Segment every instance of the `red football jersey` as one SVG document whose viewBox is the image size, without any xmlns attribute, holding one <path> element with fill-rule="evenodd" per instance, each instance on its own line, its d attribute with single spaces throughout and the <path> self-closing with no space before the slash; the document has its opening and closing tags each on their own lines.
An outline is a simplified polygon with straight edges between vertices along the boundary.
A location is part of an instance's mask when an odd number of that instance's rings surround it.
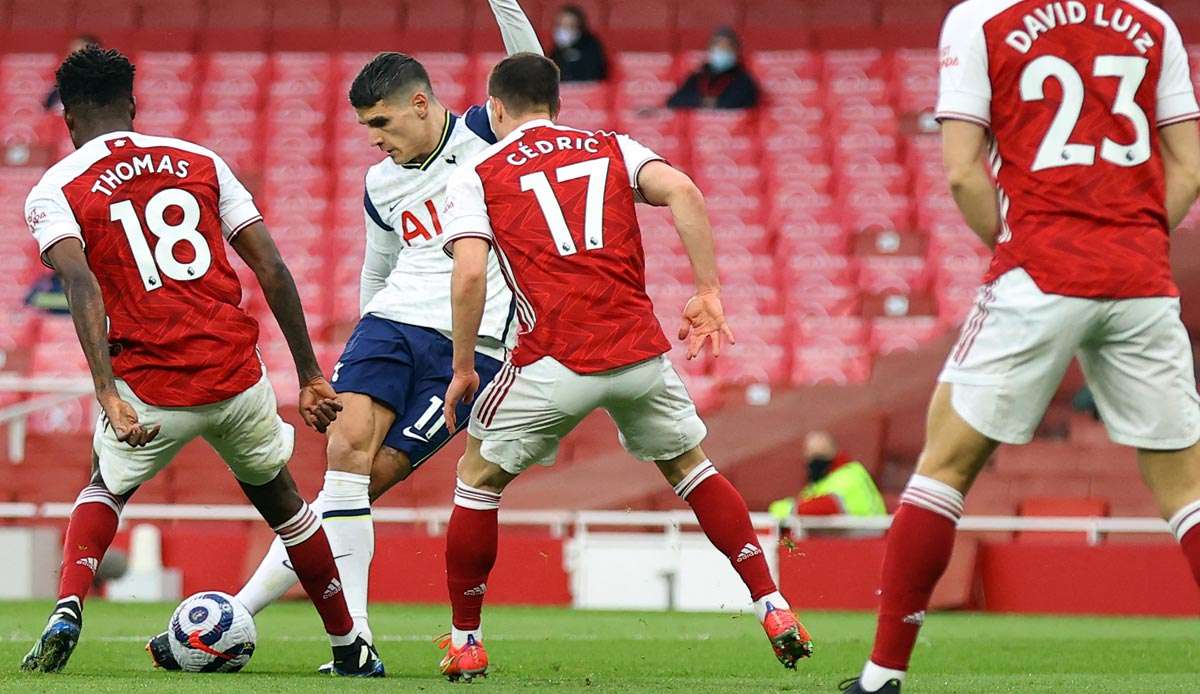
<svg viewBox="0 0 1200 694">
<path fill-rule="evenodd" d="M 636 179 L 641 166 L 660 157 L 624 135 L 570 129 L 545 121 L 530 122 L 470 160 L 452 176 L 447 189 L 444 218 L 447 252 L 458 237 L 479 236 L 489 240 L 516 300 L 516 310 L 521 329 L 512 362 L 521 367 L 548 355 L 577 373 L 595 373 L 630 365 L 665 353 L 670 349 L 646 292 L 644 252 L 635 210 Z"/>
<path fill-rule="evenodd" d="M 145 403 L 165 407 L 197 406 L 225 400 L 258 383 L 263 373 L 256 351 L 258 324 L 240 308 L 241 285 L 227 258 L 224 243 L 244 227 L 261 219 L 249 193 L 217 154 L 186 141 L 119 131 L 94 139 L 49 169 L 27 198 L 25 217 L 42 253 L 64 238 L 77 238 L 83 243 L 89 265 L 97 278 L 107 310 L 113 369 Z"/>
<path fill-rule="evenodd" d="M 1091 298 L 1125 298 L 1178 295 L 1168 263 L 1169 233 L 1165 204 L 1165 175 L 1156 128 L 1200 117 L 1179 30 L 1163 10 L 1143 0 L 969 0 L 953 8 L 946 21 L 941 42 L 941 90 L 937 117 L 970 121 L 990 128 L 994 136 L 991 162 L 999 187 L 1003 224 L 987 281 L 1017 267 L 1024 268 L 1044 292 Z"/>
</svg>

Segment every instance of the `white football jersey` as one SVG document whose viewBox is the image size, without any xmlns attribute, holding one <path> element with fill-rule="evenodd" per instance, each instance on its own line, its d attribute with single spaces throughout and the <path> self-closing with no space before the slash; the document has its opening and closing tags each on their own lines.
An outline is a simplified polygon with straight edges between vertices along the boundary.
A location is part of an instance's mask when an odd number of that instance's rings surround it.
<svg viewBox="0 0 1200 694">
<path fill-rule="evenodd" d="M 443 224 L 439 216 L 449 178 L 463 163 L 495 142 L 485 107 L 474 106 L 461 117 L 448 113 L 441 143 L 422 164 L 399 165 L 387 158 L 369 169 L 366 176 L 365 208 L 367 240 L 360 309 L 363 315 L 370 314 L 392 321 L 436 329 L 449 335 L 452 329 L 451 306 L 452 261 L 442 251 Z M 515 305 L 493 253 L 489 258 L 487 298 L 479 335 L 510 347 L 515 340 Z M 372 267 L 390 267 L 382 288 L 370 277 Z M 481 342 L 480 352 L 497 352 L 498 343 Z"/>
</svg>

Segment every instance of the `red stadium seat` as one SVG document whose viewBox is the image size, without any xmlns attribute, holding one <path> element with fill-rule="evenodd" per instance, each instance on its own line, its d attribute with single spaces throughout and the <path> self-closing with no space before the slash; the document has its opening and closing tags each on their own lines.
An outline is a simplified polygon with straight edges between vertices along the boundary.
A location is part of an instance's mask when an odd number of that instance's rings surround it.
<svg viewBox="0 0 1200 694">
<path fill-rule="evenodd" d="M 932 268 L 927 265 L 924 257 L 900 256 L 870 256 L 859 259 L 860 272 L 858 278 L 859 285 L 864 291 L 876 293 L 887 292 L 897 292 L 908 293 L 927 288 L 930 283 Z"/>
<path fill-rule="evenodd" d="M 714 361 L 717 377 L 725 384 L 743 385 L 758 383 L 780 384 L 788 381 L 788 350 L 777 336 L 771 341 L 748 341 L 739 336 L 735 350 Z"/>
<path fill-rule="evenodd" d="M 619 109 L 642 109 L 663 108 L 678 86 L 675 75 L 675 59 L 672 54 L 661 52 L 627 52 L 613 55 L 611 59 L 615 68 L 615 91 L 613 95 L 613 105 Z"/>
<path fill-rule="evenodd" d="M 339 0 L 336 4 L 337 13 L 336 22 L 336 46 L 342 50 L 364 51 L 393 50 L 405 45 L 400 34 L 403 16 L 403 4 L 391 0 Z M 355 59 L 355 73 L 365 61 Z"/>
<path fill-rule="evenodd" d="M 334 0 L 273 0 L 270 17 L 270 44 L 272 49 L 278 51 L 302 51 L 325 50 L 335 48 L 337 43 L 337 34 L 334 28 L 336 13 Z"/>
<path fill-rule="evenodd" d="M 606 37 L 610 51 L 673 51 L 679 47 L 674 28 L 676 13 L 675 3 L 670 0 L 609 0 L 607 19 L 608 30 Z"/>
<path fill-rule="evenodd" d="M 937 336 L 943 328 L 935 317 L 880 317 L 872 320 L 870 341 L 874 352 L 885 355 L 901 351 L 912 351 L 917 349 L 926 341 Z"/>
<path fill-rule="evenodd" d="M 137 31 L 137 6 L 128 0 L 89 0 L 76 4 L 72 9 L 74 24 L 73 29 L 77 32 L 97 35 L 105 45 L 117 48 L 128 54 L 134 49 L 133 40 L 143 32 Z M 185 49 L 192 47 L 186 44 Z"/>
<path fill-rule="evenodd" d="M 140 30 L 136 34 L 134 40 L 135 45 L 144 50 L 175 51 L 189 51 L 195 48 L 198 35 L 203 23 L 204 5 L 194 0 L 140 0 Z"/>
<path fill-rule="evenodd" d="M 408 12 L 400 44 L 392 49 L 398 49 L 410 54 L 437 51 L 453 52 L 465 50 L 471 25 L 471 14 L 462 0 L 441 0 L 437 2 L 416 2 L 407 4 Z"/>
<path fill-rule="evenodd" d="M 73 11 L 71 0 L 12 0 L 7 34 L 0 37 L 4 50 L 9 52 L 34 51 L 63 51 L 73 31 L 72 15 Z"/>
<path fill-rule="evenodd" d="M 270 31 L 270 6 L 265 3 L 246 3 L 241 0 L 209 0 L 201 43 L 206 50 L 245 51 L 265 50 L 268 46 L 268 39 Z"/>
<path fill-rule="evenodd" d="M 743 41 L 746 46 L 758 49 L 771 49 L 805 47 L 810 46 L 812 26 L 808 19 L 805 0 L 747 0 L 743 36 Z"/>
<path fill-rule="evenodd" d="M 819 347 L 801 346 L 792 351 L 791 383 L 797 386 L 822 384 L 849 385 L 864 383 L 871 377 L 871 355 L 864 347 Z"/>
<path fill-rule="evenodd" d="M 686 3 L 681 5 L 676 24 L 679 46 L 683 49 L 697 49 L 706 48 L 714 30 L 719 27 L 729 27 L 737 31 L 741 29 L 743 21 L 743 7 L 738 2 L 721 2 L 707 4 L 702 11 L 689 11 Z"/>
<path fill-rule="evenodd" d="M 854 242 L 854 254 L 860 256 L 893 256 L 924 257 L 926 248 L 926 238 L 922 233 L 892 229 L 872 228 L 857 233 Z"/>
</svg>

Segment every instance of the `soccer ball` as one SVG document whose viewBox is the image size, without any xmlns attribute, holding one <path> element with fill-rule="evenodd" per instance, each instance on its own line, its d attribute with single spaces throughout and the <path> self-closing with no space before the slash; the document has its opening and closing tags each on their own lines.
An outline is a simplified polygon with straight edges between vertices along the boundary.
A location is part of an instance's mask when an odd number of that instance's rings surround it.
<svg viewBox="0 0 1200 694">
<path fill-rule="evenodd" d="M 231 595 L 215 591 L 206 591 L 189 596 L 176 608 L 168 626 L 170 651 L 184 672 L 235 672 L 243 668 L 250 659 L 255 649 L 256 631 L 253 615 Z"/>
</svg>

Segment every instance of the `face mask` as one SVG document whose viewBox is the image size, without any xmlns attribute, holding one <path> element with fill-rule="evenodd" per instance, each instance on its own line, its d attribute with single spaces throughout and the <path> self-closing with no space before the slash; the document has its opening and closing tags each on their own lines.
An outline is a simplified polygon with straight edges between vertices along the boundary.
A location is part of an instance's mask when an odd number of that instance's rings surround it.
<svg viewBox="0 0 1200 694">
<path fill-rule="evenodd" d="M 814 456 L 808 460 L 808 481 L 810 484 L 818 482 L 828 475 L 833 462 L 833 460 L 829 458 L 818 456 Z"/>
<path fill-rule="evenodd" d="M 579 39 L 579 33 L 577 29 L 559 26 L 554 31 L 554 43 L 560 48 L 565 48 L 574 44 Z"/>
<path fill-rule="evenodd" d="M 708 63 L 714 72 L 719 73 L 725 72 L 733 68 L 737 63 L 737 55 L 732 51 L 722 48 L 714 48 L 709 51 Z"/>
</svg>

